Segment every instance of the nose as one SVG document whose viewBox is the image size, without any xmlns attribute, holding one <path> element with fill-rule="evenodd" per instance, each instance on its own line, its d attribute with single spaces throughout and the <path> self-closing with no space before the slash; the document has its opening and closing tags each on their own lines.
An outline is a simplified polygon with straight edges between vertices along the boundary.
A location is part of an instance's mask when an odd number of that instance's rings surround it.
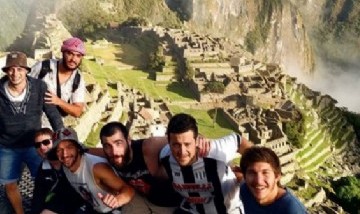
<svg viewBox="0 0 360 214">
<path fill-rule="evenodd" d="M 257 184 L 262 183 L 263 179 L 263 177 L 261 173 L 256 173 L 254 177 L 254 180 Z"/>
<path fill-rule="evenodd" d="M 180 151 L 181 155 L 187 154 L 186 153 L 186 147 L 185 146 L 181 146 Z"/>
<path fill-rule="evenodd" d="M 62 152 L 62 157 L 67 157 L 67 156 L 69 152 L 67 149 L 64 149 Z"/>
</svg>

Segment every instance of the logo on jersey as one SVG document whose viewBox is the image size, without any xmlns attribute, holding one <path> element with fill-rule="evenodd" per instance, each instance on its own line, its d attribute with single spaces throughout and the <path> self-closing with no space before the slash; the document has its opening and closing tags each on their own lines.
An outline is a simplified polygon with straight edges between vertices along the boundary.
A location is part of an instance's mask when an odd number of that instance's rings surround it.
<svg viewBox="0 0 360 214">
<path fill-rule="evenodd" d="M 213 197 L 187 197 L 186 200 L 188 203 L 197 204 L 204 204 L 209 203 L 212 198 Z"/>
<path fill-rule="evenodd" d="M 210 192 L 214 191 L 214 187 L 213 187 L 212 183 L 205 183 L 201 184 L 193 183 L 187 183 L 181 184 L 177 183 L 173 183 L 173 187 L 176 191 L 183 192 L 181 191 L 190 192 Z"/>
</svg>

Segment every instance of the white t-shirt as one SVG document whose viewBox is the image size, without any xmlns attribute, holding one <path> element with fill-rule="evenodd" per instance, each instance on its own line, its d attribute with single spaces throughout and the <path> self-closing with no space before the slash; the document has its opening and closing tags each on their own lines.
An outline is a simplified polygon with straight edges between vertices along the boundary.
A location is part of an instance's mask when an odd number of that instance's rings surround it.
<svg viewBox="0 0 360 214">
<path fill-rule="evenodd" d="M 172 180 L 174 188 L 184 199 L 180 206 L 181 209 L 194 214 L 202 213 L 213 214 L 227 213 L 230 214 L 237 214 L 244 213 L 243 205 L 240 199 L 240 188 L 235 175 L 230 168 L 229 163 L 236 155 L 236 151 L 238 150 L 238 145 L 242 138 L 234 133 L 222 138 L 211 141 L 211 147 L 208 156 L 203 158 L 198 157 L 195 163 L 186 167 L 180 167 L 171 153 L 169 145 L 166 145 L 162 150 L 160 154 L 160 159 L 168 173 L 170 179 Z"/>
<path fill-rule="evenodd" d="M 65 82 L 60 85 L 61 89 L 61 99 L 65 101 L 70 101 L 70 103 L 84 103 L 85 101 L 85 83 L 83 77 L 82 77 L 79 69 L 76 70 L 76 71 L 72 73 L 71 77 Z M 46 74 L 45 75 L 42 80 L 46 83 L 49 91 L 56 94 L 57 90 L 57 64 L 58 60 L 52 59 L 50 59 L 50 67 L 51 71 Z M 30 71 L 29 75 L 35 78 L 38 78 L 42 66 L 42 62 L 37 62 L 31 69 L 31 73 Z M 72 88 L 75 77 L 77 72 L 80 74 L 80 82 L 78 88 L 72 94 Z"/>
</svg>

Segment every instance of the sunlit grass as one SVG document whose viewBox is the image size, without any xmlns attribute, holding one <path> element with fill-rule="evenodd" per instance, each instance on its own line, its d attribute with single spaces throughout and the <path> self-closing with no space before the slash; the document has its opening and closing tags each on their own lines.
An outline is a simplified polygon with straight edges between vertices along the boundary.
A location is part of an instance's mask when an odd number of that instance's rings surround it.
<svg viewBox="0 0 360 214">
<path fill-rule="evenodd" d="M 97 82 L 101 87 L 105 88 L 108 82 L 116 82 L 120 81 L 129 87 L 137 89 L 143 93 L 154 98 L 157 98 L 170 101 L 194 101 L 194 97 L 192 93 L 185 87 L 181 83 L 163 82 L 157 82 L 153 80 L 148 78 L 149 74 L 146 72 L 139 70 L 128 69 L 124 70 L 120 70 L 114 66 L 103 66 L 98 64 L 93 61 L 85 60 L 83 65 L 90 73 L 84 73 L 84 78 L 87 83 L 93 83 Z"/>
<path fill-rule="evenodd" d="M 148 97 L 151 97 L 157 99 L 161 99 L 168 103 L 172 113 L 174 114 L 182 112 L 188 113 L 195 117 L 199 126 L 200 133 L 206 137 L 211 138 L 216 138 L 221 137 L 235 131 L 229 122 L 225 120 L 220 112 L 218 110 L 215 124 L 212 117 L 215 111 L 189 109 L 182 106 L 188 107 L 192 104 L 196 104 L 197 102 L 192 92 L 185 86 L 178 82 L 158 82 L 149 78 L 149 73 L 141 70 L 133 69 L 128 69 L 125 65 L 131 65 L 135 67 L 144 62 L 140 51 L 133 46 L 129 45 L 118 45 L 110 44 L 108 48 L 96 48 L 89 46 L 88 51 L 89 55 L 92 55 L 104 59 L 104 64 L 100 65 L 93 60 L 84 60 L 83 66 L 87 72 L 84 72 L 85 81 L 88 83 L 98 83 L 102 88 L 106 88 L 108 82 L 121 82 L 128 87 L 137 89 Z M 113 89 L 109 88 L 111 95 L 115 95 L 116 91 Z M 90 136 L 89 143 L 95 140 Z M 129 56 L 124 57 L 123 53 L 127 53 Z"/>
<path fill-rule="evenodd" d="M 225 119 L 220 111 L 218 111 L 215 125 L 214 122 L 213 118 L 209 112 L 210 111 L 204 110 L 195 109 L 183 108 L 185 107 L 171 105 L 170 107 L 169 105 L 170 110 L 173 114 L 182 113 L 186 113 L 192 115 L 197 121 L 198 126 L 199 128 L 199 132 L 206 137 L 211 138 L 218 138 L 231 133 L 235 131 L 234 127 L 232 127 L 230 123 L 227 121 Z"/>
</svg>

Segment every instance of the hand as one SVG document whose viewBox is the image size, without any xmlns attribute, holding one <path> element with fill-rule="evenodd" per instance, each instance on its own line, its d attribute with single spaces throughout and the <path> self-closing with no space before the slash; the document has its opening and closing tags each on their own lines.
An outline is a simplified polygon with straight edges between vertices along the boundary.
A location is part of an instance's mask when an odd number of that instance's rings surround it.
<svg viewBox="0 0 360 214">
<path fill-rule="evenodd" d="M 140 192 L 144 194 L 148 194 L 150 190 L 150 185 L 145 182 L 141 179 L 132 179 L 134 180 L 130 180 L 129 183 L 130 185 Z"/>
<path fill-rule="evenodd" d="M 237 182 L 240 183 L 243 181 L 243 175 L 241 171 L 241 168 L 238 166 L 232 166 L 231 168 L 235 175 L 237 179 Z"/>
<path fill-rule="evenodd" d="M 105 197 L 102 193 L 98 193 L 98 196 L 102 201 L 105 205 L 113 209 L 114 209 L 121 206 L 116 197 L 114 196 L 116 195 L 110 194 L 106 194 Z"/>
<path fill-rule="evenodd" d="M 45 103 L 48 104 L 59 105 L 61 101 L 61 99 L 55 94 L 49 91 L 48 90 L 45 94 Z"/>
<path fill-rule="evenodd" d="M 209 154 L 210 148 L 210 140 L 206 138 L 205 138 L 202 136 L 198 136 L 196 140 L 196 144 L 198 152 L 198 156 L 201 157 L 205 157 Z"/>
</svg>

